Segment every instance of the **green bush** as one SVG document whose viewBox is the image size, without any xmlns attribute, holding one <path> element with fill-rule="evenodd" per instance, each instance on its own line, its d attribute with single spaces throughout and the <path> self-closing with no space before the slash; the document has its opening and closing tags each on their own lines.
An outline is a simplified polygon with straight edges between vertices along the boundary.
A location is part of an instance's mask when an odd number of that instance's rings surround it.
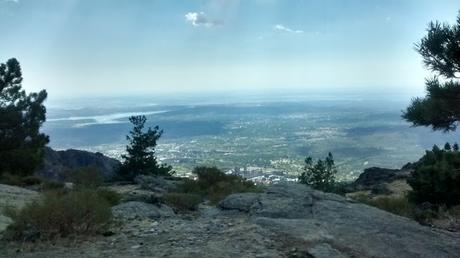
<svg viewBox="0 0 460 258">
<path fill-rule="evenodd" d="M 95 188 L 102 185 L 104 181 L 104 178 L 101 172 L 97 168 L 93 167 L 84 167 L 86 168 L 81 168 L 70 173 L 69 178 L 70 182 L 74 183 L 76 187 L 80 187 Z"/>
<path fill-rule="evenodd" d="M 96 190 L 97 195 L 103 199 L 107 201 L 107 204 L 108 202 L 110 206 L 114 206 L 120 203 L 121 199 L 121 195 L 118 193 L 112 190 L 104 188 L 101 188 Z"/>
<path fill-rule="evenodd" d="M 105 232 L 111 220 L 112 216 L 110 206 L 106 200 L 100 196 L 93 190 L 80 190 L 66 193 L 47 192 L 40 200 L 31 203 L 20 209 L 8 209 L 3 212 L 12 219 L 13 223 L 7 229 L 5 233 L 5 237 L 10 240 L 28 241 L 39 240 L 49 240 L 60 237 L 76 236 L 81 235 L 92 235 Z"/>
<path fill-rule="evenodd" d="M 164 194 L 163 199 L 165 203 L 173 207 L 175 210 L 180 211 L 187 211 L 191 210 L 192 211 L 197 210 L 198 206 L 202 201 L 202 199 L 201 195 L 188 193 L 169 193 L 165 195 Z"/>
<path fill-rule="evenodd" d="M 413 171 L 412 175 L 407 181 L 413 190 L 410 193 L 410 200 L 418 204 L 428 202 L 437 206 L 444 205 L 449 207 L 451 206 L 460 204 L 460 152 L 457 151 L 457 148 L 447 148 L 442 150 L 435 145 L 431 151 L 427 151 L 417 168 Z"/>
<path fill-rule="evenodd" d="M 197 175 L 197 180 L 187 180 L 182 186 L 183 192 L 197 194 L 209 199 L 212 204 L 216 204 L 227 196 L 234 193 L 249 192 L 254 192 L 260 190 L 255 184 L 239 176 L 233 175 L 228 175 L 215 167 L 210 167 L 200 166 L 202 167 L 197 167 L 193 170 L 193 174 Z"/>
</svg>

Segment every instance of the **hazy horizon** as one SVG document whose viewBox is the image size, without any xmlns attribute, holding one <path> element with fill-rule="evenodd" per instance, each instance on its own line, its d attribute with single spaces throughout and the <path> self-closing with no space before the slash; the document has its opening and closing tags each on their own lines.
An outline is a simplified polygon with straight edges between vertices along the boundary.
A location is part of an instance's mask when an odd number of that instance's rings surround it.
<svg viewBox="0 0 460 258">
<path fill-rule="evenodd" d="M 105 106 L 113 104 L 124 105 L 149 102 L 153 104 L 179 104 L 183 105 L 192 104 L 238 104 L 264 102 L 316 101 L 321 100 L 338 100 L 363 101 L 386 101 L 403 103 L 404 105 L 409 104 L 410 100 L 425 94 L 425 90 L 421 88 L 416 90 L 372 89 L 358 89 L 275 89 L 262 91 L 258 90 L 219 90 L 197 91 L 165 92 L 159 92 L 155 93 L 147 92 L 143 94 L 137 93 L 115 94 L 93 94 L 89 95 L 81 94 L 70 96 L 57 96 L 49 94 L 46 104 L 49 108 L 73 108 L 96 107 L 103 101 Z"/>
<path fill-rule="evenodd" d="M 323 95 L 307 94 L 303 95 L 284 92 L 284 94 L 244 94 L 220 95 L 172 96 L 168 98 L 143 96 L 115 98 L 111 97 L 76 99 L 65 101 L 48 106 L 47 119 L 42 130 L 50 136 L 50 146 L 56 149 L 66 149 L 71 148 L 99 152 L 118 159 L 125 152 L 126 138 L 131 126 L 127 118 L 132 115 L 145 115 L 147 119 L 147 126 L 158 126 L 165 131 L 156 150 L 161 161 L 172 165 L 179 174 L 189 173 L 196 165 L 213 165 L 225 170 L 240 167 L 247 167 L 267 173 L 281 171 L 295 177 L 301 171 L 303 160 L 307 154 L 319 159 L 331 151 L 334 155 L 339 168 L 339 178 L 345 180 L 353 180 L 367 167 L 377 166 L 391 168 L 399 168 L 408 162 L 414 162 L 428 149 L 434 144 L 442 145 L 447 141 L 454 143 L 457 139 L 455 133 L 432 132 L 430 128 L 413 128 L 401 118 L 402 111 L 407 105 L 409 96 L 372 95 Z"/>
</svg>

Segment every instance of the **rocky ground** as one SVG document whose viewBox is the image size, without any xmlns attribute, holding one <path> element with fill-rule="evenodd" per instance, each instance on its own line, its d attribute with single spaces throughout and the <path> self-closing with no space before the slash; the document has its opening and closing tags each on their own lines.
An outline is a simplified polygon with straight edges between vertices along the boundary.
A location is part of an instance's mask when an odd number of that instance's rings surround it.
<svg viewBox="0 0 460 258">
<path fill-rule="evenodd" d="M 83 240 L 36 244 L 2 243 L 0 257 L 169 257 L 457 257 L 460 252 L 460 234 L 444 231 L 422 226 L 413 221 L 355 202 L 334 194 L 325 194 L 298 184 L 269 186 L 263 193 L 251 193 L 230 195 L 216 207 L 202 204 L 197 212 L 185 214 L 176 214 L 166 205 L 149 204 L 138 200 L 130 200 L 112 208 L 119 223 L 113 229 L 113 234 Z"/>
<path fill-rule="evenodd" d="M 22 188 L 0 184 L 0 233 L 11 223 L 11 219 L 3 215 L 2 212 L 5 208 L 13 207 L 11 208 L 19 208 L 23 207 L 26 203 L 38 198 L 39 194 L 37 192 L 29 190 Z"/>
</svg>

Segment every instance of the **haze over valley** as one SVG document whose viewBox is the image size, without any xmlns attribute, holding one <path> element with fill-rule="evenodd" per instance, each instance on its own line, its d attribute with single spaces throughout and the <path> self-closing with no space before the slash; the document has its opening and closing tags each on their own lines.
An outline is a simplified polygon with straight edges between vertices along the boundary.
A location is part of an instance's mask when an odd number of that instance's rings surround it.
<svg viewBox="0 0 460 258">
<path fill-rule="evenodd" d="M 428 128 L 414 128 L 401 119 L 401 113 L 410 98 L 406 96 L 396 95 L 380 98 L 370 94 L 361 94 L 333 96 L 324 94 L 311 94 L 294 92 L 281 94 L 216 94 L 204 97 L 194 96 L 177 97 L 170 101 L 162 101 L 161 97 L 149 96 L 129 98 L 76 99 L 51 105 L 48 111 L 48 119 L 43 130 L 51 136 L 50 146 L 57 149 L 74 148 L 100 152 L 109 156 L 117 158 L 125 151 L 126 141 L 125 137 L 130 129 L 128 117 L 134 114 L 142 114 L 147 116 L 149 126 L 159 125 L 165 131 L 157 149 L 160 160 L 172 165 L 178 174 L 183 175 L 190 172 L 195 166 L 202 164 L 216 166 L 226 171 L 238 171 L 247 177 L 259 177 L 264 174 L 283 174 L 288 177 L 296 178 L 303 168 L 306 155 L 321 158 L 330 151 L 334 154 L 339 170 L 338 179 L 348 181 L 353 180 L 366 168 L 376 166 L 394 168 L 399 168 L 406 163 L 415 161 L 436 143 L 441 146 L 447 141 L 456 142 L 456 133 L 447 134 L 435 132 Z M 105 105 L 99 106 L 102 101 Z"/>
</svg>

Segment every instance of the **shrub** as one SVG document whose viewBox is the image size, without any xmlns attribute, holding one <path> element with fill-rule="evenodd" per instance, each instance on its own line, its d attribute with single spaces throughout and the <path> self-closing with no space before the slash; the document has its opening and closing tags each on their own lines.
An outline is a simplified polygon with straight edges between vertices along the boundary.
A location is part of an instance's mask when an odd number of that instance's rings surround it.
<svg viewBox="0 0 460 258">
<path fill-rule="evenodd" d="M 427 202 L 414 206 L 413 212 L 415 220 L 424 225 L 430 225 L 432 220 L 435 219 L 438 215 L 439 209 L 436 209 L 435 206 Z"/>
<path fill-rule="evenodd" d="M 319 159 L 315 165 L 313 164 L 313 160 L 310 156 L 305 159 L 305 165 L 304 170 L 298 178 L 300 183 L 308 185 L 314 188 L 319 190 L 331 192 L 335 189 L 335 176 L 337 173 L 337 171 L 332 154 L 329 153 L 325 160 Z"/>
<path fill-rule="evenodd" d="M 187 180 L 182 186 L 183 192 L 198 194 L 210 200 L 211 204 L 215 204 L 229 195 L 234 193 L 249 192 L 259 191 L 260 189 L 253 183 L 239 176 L 233 175 L 227 175 L 216 167 L 212 167 L 200 166 L 202 167 L 197 167 L 193 170 L 193 174 L 197 175 L 197 180 Z"/>
<path fill-rule="evenodd" d="M 206 194 L 203 191 L 197 181 L 199 179 L 193 180 L 195 179 L 185 178 L 183 183 L 181 184 L 179 189 L 181 192 L 190 193 L 194 193 L 202 195 Z"/>
<path fill-rule="evenodd" d="M 198 179 L 198 183 L 201 187 L 206 189 L 214 185 L 219 182 L 225 181 L 229 181 L 230 177 L 233 177 L 228 175 L 227 175 L 216 167 L 208 167 L 202 166 L 200 167 L 196 167 L 193 171 L 192 173 L 196 175 Z"/>
<path fill-rule="evenodd" d="M 188 193 L 167 193 L 163 198 L 166 204 L 167 204 L 175 208 L 175 210 L 182 211 L 186 211 L 190 210 L 192 211 L 197 210 L 198 206 L 202 201 L 202 199 L 201 195 Z"/>
<path fill-rule="evenodd" d="M 411 176 L 407 181 L 413 190 L 410 193 L 410 200 L 418 204 L 428 202 L 437 206 L 444 205 L 449 207 L 451 206 L 460 204 L 460 152 L 453 150 L 450 148 L 441 149 L 435 145 L 431 151 L 427 151 L 417 168 L 413 171 Z"/>
<path fill-rule="evenodd" d="M 42 183 L 42 179 L 36 176 L 27 176 L 23 178 L 22 179 L 22 186 L 27 186 L 40 185 Z"/>
<path fill-rule="evenodd" d="M 93 167 L 85 167 L 71 172 L 69 176 L 70 182 L 74 183 L 76 187 L 80 187 L 95 188 L 102 185 L 104 181 L 104 178 L 101 172 L 97 168 Z"/>
<path fill-rule="evenodd" d="M 25 176 L 25 177 L 17 175 L 13 175 L 8 173 L 6 173 L 0 176 L 0 183 L 9 185 L 13 185 L 23 187 L 37 185 L 41 184 L 42 180 L 38 177 L 34 176 Z"/>
<path fill-rule="evenodd" d="M 352 182 L 347 181 L 344 181 L 340 182 L 335 182 L 333 186 L 331 187 L 329 192 L 344 196 L 348 193 L 352 191 Z"/>
<path fill-rule="evenodd" d="M 358 201 L 366 204 L 386 211 L 397 215 L 406 217 L 410 218 L 414 218 L 414 205 L 410 203 L 406 196 L 400 197 L 394 197 L 388 196 L 372 198 L 366 195 L 362 194 L 360 195 L 356 195 L 352 198 Z"/>
<path fill-rule="evenodd" d="M 120 203 L 121 199 L 121 195 L 118 193 L 112 190 L 104 188 L 101 188 L 96 190 L 97 195 L 106 201 L 110 206 L 114 206 Z"/>
<path fill-rule="evenodd" d="M 50 191 L 61 190 L 64 188 L 65 184 L 61 182 L 50 180 L 46 180 L 48 181 L 43 181 L 40 187 L 42 191 Z"/>
<path fill-rule="evenodd" d="M 52 192 L 45 193 L 43 197 L 39 200 L 31 203 L 20 209 L 7 209 L 4 213 L 14 221 L 7 229 L 5 233 L 6 238 L 12 240 L 28 241 L 37 240 L 50 240 L 58 237 L 62 237 L 84 235 L 91 235 L 104 232 L 111 221 L 112 216 L 110 207 L 106 200 L 101 197 L 93 190 L 81 190 L 69 192 L 65 194 Z"/>
</svg>

